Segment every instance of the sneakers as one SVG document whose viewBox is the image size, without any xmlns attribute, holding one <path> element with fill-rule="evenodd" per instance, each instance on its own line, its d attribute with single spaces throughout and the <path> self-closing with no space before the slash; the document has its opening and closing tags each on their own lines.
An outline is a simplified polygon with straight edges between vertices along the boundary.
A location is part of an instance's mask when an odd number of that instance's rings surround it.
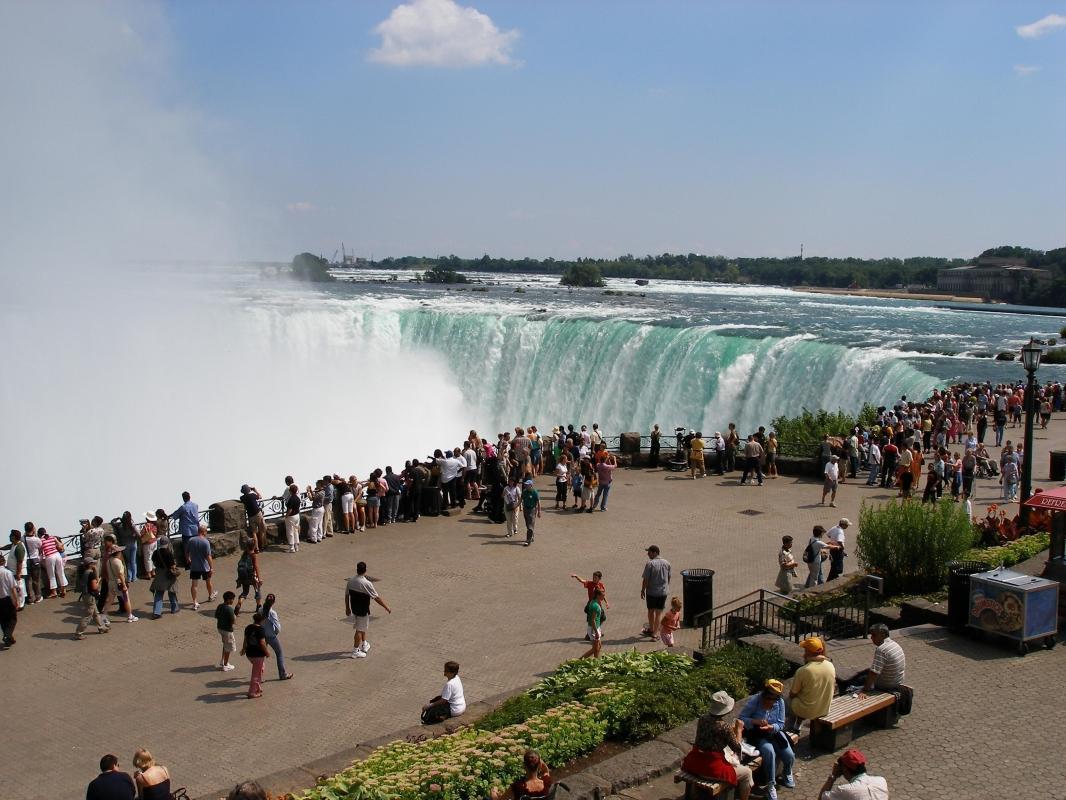
<svg viewBox="0 0 1066 800">
<path fill-rule="evenodd" d="M 767 786 L 766 792 L 766 796 L 767 800 L 778 800 L 778 797 L 775 785 L 772 783 Z"/>
<path fill-rule="evenodd" d="M 218 594 L 218 591 L 216 590 L 209 595 L 208 602 L 213 601 L 217 598 Z"/>
<path fill-rule="evenodd" d="M 352 651 L 352 658 L 367 658 L 367 653 L 361 649 L 357 648 Z"/>
<path fill-rule="evenodd" d="M 288 552 L 291 553 L 296 553 L 297 551 L 295 547 L 296 546 L 290 546 Z"/>
<path fill-rule="evenodd" d="M 786 788 L 793 789 L 796 785 L 795 780 L 793 774 L 789 773 L 779 778 L 778 783 Z"/>
<path fill-rule="evenodd" d="M 221 671 L 227 672 L 235 670 L 235 665 L 231 664 L 226 664 L 221 667 Z"/>
<path fill-rule="evenodd" d="M 77 632 L 74 635 L 75 640 L 83 640 L 85 637 L 83 633 Z"/>
<path fill-rule="evenodd" d="M 127 618 L 127 623 L 132 623 L 140 620 L 139 619 L 139 618 L 132 614 L 130 614 Z"/>
<path fill-rule="evenodd" d="M 361 651 L 367 654 L 371 646 L 369 641 L 364 640 L 363 644 L 361 646 Z"/>
<path fill-rule="evenodd" d="M 829 506 L 834 508 L 836 507 L 836 503 L 835 502 L 831 502 L 830 501 Z"/>
</svg>

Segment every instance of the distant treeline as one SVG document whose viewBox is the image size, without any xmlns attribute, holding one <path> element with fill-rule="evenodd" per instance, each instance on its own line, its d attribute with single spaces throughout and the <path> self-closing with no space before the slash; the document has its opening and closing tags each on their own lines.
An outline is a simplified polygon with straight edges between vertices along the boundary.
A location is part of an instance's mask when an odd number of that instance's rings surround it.
<svg viewBox="0 0 1066 800">
<path fill-rule="evenodd" d="M 938 269 L 973 263 L 975 259 L 955 259 L 928 257 L 868 259 L 811 257 L 769 258 L 744 258 L 666 253 L 662 255 L 637 257 L 630 254 L 612 259 L 579 258 L 575 260 L 494 258 L 488 255 L 471 259 L 455 256 L 386 258 L 375 266 L 395 269 L 469 271 L 516 273 L 562 274 L 580 268 L 580 273 L 619 278 L 684 280 L 793 286 L 888 289 L 904 286 L 936 286 Z M 1037 305 L 1066 306 L 1066 247 L 1044 252 L 1011 245 L 985 250 L 979 257 L 1003 257 L 1024 259 L 1027 265 L 1051 270 L 1055 277 L 1054 284 L 1020 300 Z"/>
</svg>

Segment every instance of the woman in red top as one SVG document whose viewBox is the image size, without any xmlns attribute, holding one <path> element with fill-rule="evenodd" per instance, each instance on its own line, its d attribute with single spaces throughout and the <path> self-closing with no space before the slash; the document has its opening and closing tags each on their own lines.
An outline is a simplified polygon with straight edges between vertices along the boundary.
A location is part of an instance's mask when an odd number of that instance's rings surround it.
<svg viewBox="0 0 1066 800">
<path fill-rule="evenodd" d="M 523 764 L 526 774 L 525 778 L 515 781 L 511 787 L 512 800 L 547 798 L 551 793 L 552 779 L 548 768 L 536 751 L 530 749 L 525 751 L 523 758 Z M 500 800 L 504 794 L 494 788 L 491 793 L 492 800 Z"/>
<path fill-rule="evenodd" d="M 753 778 L 751 768 L 740 765 L 740 739 L 744 726 L 742 720 L 736 719 L 731 725 L 723 718 L 732 711 L 736 701 L 727 693 L 720 691 L 712 695 L 710 706 L 706 714 L 699 719 L 694 746 L 682 761 L 681 769 L 699 777 L 721 782 L 736 787 L 736 800 L 748 800 L 753 786 Z"/>
</svg>

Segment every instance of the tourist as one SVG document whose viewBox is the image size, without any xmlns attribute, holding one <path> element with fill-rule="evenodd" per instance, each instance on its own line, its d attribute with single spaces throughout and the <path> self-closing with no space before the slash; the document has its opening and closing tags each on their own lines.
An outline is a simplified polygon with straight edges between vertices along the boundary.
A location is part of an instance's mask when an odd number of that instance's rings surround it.
<svg viewBox="0 0 1066 800">
<path fill-rule="evenodd" d="M 528 437 L 530 440 L 530 463 L 533 477 L 542 474 L 542 443 L 541 438 L 535 425 L 531 425 L 528 429 Z"/>
<path fill-rule="evenodd" d="M 679 597 L 673 596 L 670 602 L 670 610 L 664 613 L 661 620 L 659 632 L 659 638 L 666 647 L 670 648 L 674 648 L 674 641 L 673 636 L 674 632 L 680 628 L 681 622 L 680 620 L 682 607 L 682 602 Z"/>
<path fill-rule="evenodd" d="M 325 493 L 322 480 L 317 480 L 313 489 L 309 484 L 305 491 L 305 495 L 312 503 L 308 532 L 308 542 L 316 544 L 324 540 L 323 524 L 325 513 Z"/>
<path fill-rule="evenodd" d="M 185 552 L 186 564 L 189 570 L 191 599 L 193 604 L 193 610 L 199 610 L 199 605 L 197 597 L 198 581 L 204 580 L 208 595 L 207 601 L 213 601 L 217 595 L 212 586 L 213 560 L 211 544 L 207 537 L 207 525 L 200 525 L 198 535 L 188 540 Z"/>
<path fill-rule="evenodd" d="M 972 497 L 974 481 L 977 471 L 976 446 L 967 448 L 961 462 L 962 472 L 962 481 L 961 490 L 963 497 L 967 499 Z"/>
<path fill-rule="evenodd" d="M 464 464 L 464 470 L 462 476 L 463 489 L 466 499 L 476 501 L 480 500 L 478 472 L 478 454 L 472 441 L 468 438 L 464 443 L 461 454 Z M 538 436 L 537 445 L 537 455 L 539 464 L 540 450 L 540 442 Z"/>
<path fill-rule="evenodd" d="M 554 470 L 556 491 L 555 506 L 556 510 L 566 508 L 567 491 L 569 483 L 569 468 L 568 459 L 566 455 L 561 455 L 556 461 Z"/>
<path fill-rule="evenodd" d="M 761 461 L 764 454 L 764 449 L 760 443 L 756 440 L 754 435 L 749 435 L 744 446 L 744 467 L 741 478 L 740 485 L 744 485 L 749 483 L 749 476 L 757 477 L 759 487 L 763 485 L 763 474 L 761 466 Z"/>
<path fill-rule="evenodd" d="M 779 447 L 779 442 L 775 432 L 771 431 L 768 436 L 765 447 L 767 468 L 766 471 L 767 477 L 774 479 L 779 477 L 777 462 Z"/>
<path fill-rule="evenodd" d="M 15 582 L 15 591 L 14 595 L 16 602 L 17 610 L 21 611 L 24 607 L 28 596 L 28 575 L 26 571 L 26 549 L 21 540 L 23 534 L 16 529 L 12 529 L 9 536 L 10 546 L 7 556 L 7 563 Z"/>
<path fill-rule="evenodd" d="M 354 516 L 355 502 L 353 486 L 354 477 L 345 480 L 335 473 L 330 480 L 336 493 L 340 497 L 341 515 L 341 533 L 349 534 L 355 530 Z"/>
<path fill-rule="evenodd" d="M 140 534 L 133 521 L 132 513 L 127 510 L 122 515 L 115 532 L 118 544 L 122 548 L 128 582 L 136 582 L 138 573 L 138 554 Z"/>
<path fill-rule="evenodd" d="M 38 535 L 35 526 L 31 523 L 26 523 L 22 540 L 26 548 L 27 594 L 26 602 L 35 604 L 43 601 L 42 590 L 42 567 L 41 540 Z M 95 559 L 99 556 L 99 541 L 98 539 L 95 554 L 91 556 Z M 102 529 L 99 534 L 102 536 Z"/>
<path fill-rule="evenodd" d="M 263 627 L 267 644 L 274 652 L 278 668 L 279 680 L 288 680 L 293 678 L 293 673 L 287 670 L 282 647 L 280 641 L 281 623 L 275 608 L 276 596 L 271 593 L 266 596 L 261 612 L 263 619 Z"/>
<path fill-rule="evenodd" d="M 229 793 L 226 797 L 226 800 L 278 800 L 273 797 L 255 781 L 246 781 L 236 785 Z"/>
<path fill-rule="evenodd" d="M 839 681 L 846 693 L 858 689 L 859 697 L 863 697 L 872 690 L 890 691 L 897 690 L 905 678 L 906 658 L 902 647 L 891 637 L 889 628 L 883 622 L 870 626 L 869 636 L 875 646 L 875 650 L 871 667 L 858 673 L 847 680 Z"/>
<path fill-rule="evenodd" d="M 532 479 L 528 478 L 524 482 L 521 497 L 521 501 L 526 531 L 526 539 L 524 546 L 528 547 L 533 543 L 536 520 L 542 516 L 539 492 L 534 488 Z"/>
<path fill-rule="evenodd" d="M 260 551 L 265 550 L 266 546 L 266 527 L 263 509 L 261 504 L 262 498 L 260 493 L 255 487 L 245 483 L 241 488 L 240 500 L 245 509 L 248 519 L 249 535 L 254 537 L 257 542 Z"/>
<path fill-rule="evenodd" d="M 823 570 L 823 562 L 829 558 L 828 546 L 823 539 L 825 529 L 820 525 L 815 525 L 811 537 L 802 555 L 802 559 L 808 565 L 809 573 L 804 588 L 810 588 L 815 585 L 820 585 L 824 583 Z"/>
<path fill-rule="evenodd" d="M 521 500 L 521 491 L 517 483 L 518 478 L 515 474 L 508 477 L 508 483 L 503 492 L 504 511 L 506 516 L 505 529 L 507 537 L 511 537 L 517 533 L 517 517 L 519 504 Z"/>
<path fill-rule="evenodd" d="M 242 554 L 236 565 L 237 576 L 235 585 L 242 590 L 236 603 L 235 614 L 239 615 L 244 601 L 253 587 L 257 612 L 260 608 L 261 588 L 263 582 L 260 574 L 256 539 L 250 538 L 245 541 Z"/>
<path fill-rule="evenodd" d="M 387 488 L 384 508 L 385 524 L 392 524 L 397 522 L 402 496 L 402 492 L 404 484 L 402 478 L 394 472 L 392 466 L 386 466 L 384 480 Z M 476 468 L 472 486 L 472 490 L 476 496 L 480 490 L 477 480 Z M 480 499 L 478 496 L 472 499 Z"/>
<path fill-rule="evenodd" d="M 933 463 L 930 463 L 926 475 L 926 483 L 924 488 L 921 503 L 934 502 L 938 499 L 938 493 L 942 484 L 941 475 L 944 468 L 944 464 L 938 453 Z"/>
<path fill-rule="evenodd" d="M 112 602 L 117 601 L 119 610 L 127 614 L 127 622 L 132 623 L 140 620 L 133 613 L 130 599 L 122 548 L 116 544 L 110 544 L 107 548 L 105 558 L 105 572 L 107 576 L 108 591 L 106 596 L 105 607 L 110 607 Z"/>
<path fill-rule="evenodd" d="M 83 557 L 87 555 L 96 561 L 101 555 L 101 546 L 104 534 L 103 525 L 103 519 L 98 515 L 93 517 L 91 521 L 84 519 L 80 520 L 81 530 L 80 552 Z"/>
<path fill-rule="evenodd" d="M 458 676 L 459 670 L 459 664 L 454 661 L 447 661 L 444 666 L 446 681 L 440 695 L 435 697 L 422 707 L 421 720 L 423 724 L 433 724 L 450 718 L 459 716 L 465 712 L 466 706 L 464 691 L 462 683 Z"/>
<path fill-rule="evenodd" d="M 333 538 L 334 534 L 334 501 L 337 494 L 330 475 L 324 475 L 321 480 L 321 484 L 324 494 L 323 533 L 326 538 Z"/>
<path fill-rule="evenodd" d="M 882 449 L 882 466 L 879 484 L 881 488 L 891 488 L 894 484 L 896 471 L 899 455 L 899 449 L 891 439 L 886 439 Z"/>
<path fill-rule="evenodd" d="M 247 695 L 249 699 L 255 699 L 262 696 L 262 681 L 267 647 L 265 633 L 262 626 L 262 614 L 258 612 L 253 615 L 253 621 L 245 629 L 241 655 L 245 655 L 251 663 L 251 670 L 250 681 Z"/>
<path fill-rule="evenodd" d="M 782 594 L 789 594 L 792 590 L 792 579 L 797 578 L 796 569 L 798 565 L 794 559 L 791 549 L 793 542 L 793 536 L 784 535 L 778 557 L 778 564 L 779 568 L 775 586 Z"/>
<path fill-rule="evenodd" d="M 830 507 L 836 507 L 835 501 L 840 475 L 838 463 L 839 459 L 837 455 L 832 454 L 824 468 L 823 473 L 824 480 L 821 500 L 819 504 L 824 506 L 826 497 L 830 495 Z"/>
<path fill-rule="evenodd" d="M 691 479 L 695 480 L 697 469 L 702 477 L 706 477 L 706 472 L 704 458 L 705 443 L 702 437 L 702 433 L 698 432 L 690 440 L 688 444 L 688 456 Z"/>
<path fill-rule="evenodd" d="M 899 491 L 897 497 L 909 497 L 913 478 L 912 468 L 913 452 L 909 447 L 900 445 L 899 448 L 899 454 L 896 469 L 898 476 Z"/>
<path fill-rule="evenodd" d="M 384 492 L 379 482 L 379 478 L 381 474 L 380 470 L 374 470 L 368 477 L 365 485 L 366 495 L 366 527 L 369 529 L 375 529 L 378 524 L 381 501 Z M 458 478 L 455 484 L 458 485 Z M 321 535 L 319 539 L 321 542 Z"/>
<path fill-rule="evenodd" d="M 179 607 L 176 589 L 176 583 L 181 571 L 177 565 L 170 540 L 168 536 L 158 538 L 158 545 L 152 556 L 152 562 L 155 569 L 155 576 L 152 580 L 150 587 L 154 597 L 152 620 L 161 619 L 162 613 L 164 592 L 168 597 L 172 614 L 178 613 Z M 157 518 L 165 518 L 165 514 L 161 516 L 157 511 Z"/>
<path fill-rule="evenodd" d="M 913 491 L 913 487 L 919 484 L 923 470 L 924 462 L 924 456 L 921 451 L 920 445 L 916 443 L 912 446 L 911 469 L 911 477 L 905 488 L 905 497 L 910 497 Z"/>
<path fill-rule="evenodd" d="M 422 511 L 423 494 L 431 479 L 430 470 L 417 459 L 413 459 L 410 472 L 411 482 L 408 493 L 410 498 L 409 513 L 410 522 L 417 522 Z"/>
<path fill-rule="evenodd" d="M 735 423 L 731 422 L 728 425 L 728 431 L 724 440 L 724 448 L 725 462 L 724 467 L 725 471 L 730 472 L 734 471 L 736 467 L 735 463 L 737 447 L 739 447 L 740 439 Z"/>
<path fill-rule="evenodd" d="M 157 547 L 158 537 L 158 532 L 156 524 L 156 515 L 152 512 L 146 512 L 144 522 L 141 527 L 139 539 L 140 555 L 147 579 L 151 580 L 154 576 L 154 568 L 152 562 L 152 555 Z"/>
<path fill-rule="evenodd" d="M 770 800 L 777 800 L 776 788 L 778 768 L 781 772 L 780 784 L 787 788 L 795 788 L 793 769 L 795 758 L 791 740 L 785 733 L 785 705 L 782 695 L 785 687 L 778 679 L 767 679 L 761 691 L 750 698 L 738 717 L 744 724 L 743 734 L 746 741 L 757 749 L 762 759 L 758 784 L 765 785 L 765 796 Z"/>
<path fill-rule="evenodd" d="M 671 572 L 671 564 L 660 556 L 660 548 L 656 545 L 650 545 L 646 551 L 648 558 L 643 570 L 640 597 L 646 602 L 647 612 L 647 625 L 642 629 L 641 634 L 655 640 L 660 629 L 661 619 L 669 591 Z"/>
<path fill-rule="evenodd" d="M 178 520 L 180 537 L 184 548 L 185 543 L 196 536 L 200 525 L 198 505 L 191 500 L 191 494 L 185 490 L 182 494 L 183 504 L 169 517 Z"/>
<path fill-rule="evenodd" d="M 1018 494 L 1019 470 L 1017 461 L 1012 458 L 1004 461 L 1001 468 L 1000 482 L 1003 486 L 1003 500 L 1006 502 L 1016 502 Z"/>
<path fill-rule="evenodd" d="M 725 721 L 725 716 L 731 712 L 736 704 L 734 700 L 726 691 L 718 691 L 713 694 L 707 711 L 698 721 L 693 748 L 682 761 L 681 769 L 695 776 L 734 787 L 736 800 L 748 800 L 753 784 L 751 768 L 740 764 L 744 722 L 738 718 L 731 724 Z"/>
<path fill-rule="evenodd" d="M 867 457 L 867 462 L 869 469 L 869 474 L 866 485 L 871 486 L 876 485 L 879 476 L 882 458 L 882 454 L 881 449 L 877 442 L 871 439 L 868 450 Z"/>
<path fill-rule="evenodd" d="M 447 509 L 459 509 L 462 500 L 457 485 L 457 481 L 461 472 L 464 468 L 463 462 L 455 458 L 450 450 L 445 453 L 438 449 L 434 452 L 436 462 L 440 469 L 440 488 L 442 496 L 441 513 L 447 517 Z M 528 448 L 525 456 L 528 460 Z"/>
<path fill-rule="evenodd" d="M 64 556 L 65 548 L 61 540 L 50 535 L 45 528 L 38 529 L 40 537 L 40 550 L 43 569 L 49 585 L 49 600 L 58 596 L 65 597 L 65 589 L 68 583 L 64 570 Z"/>
<path fill-rule="evenodd" d="M 790 690 L 790 712 L 793 721 L 789 729 L 798 734 L 803 721 L 820 718 L 829 711 L 834 691 L 836 677 L 834 664 L 826 658 L 824 641 L 818 637 L 810 637 L 801 641 L 800 645 L 804 652 L 804 665 L 795 673 Z"/>
<path fill-rule="evenodd" d="M 590 649 L 583 654 L 580 658 L 599 658 L 602 647 L 602 625 L 606 617 L 604 611 L 605 604 L 604 591 L 600 588 L 593 588 L 591 592 L 591 596 L 584 608 L 584 612 L 586 619 L 586 639 L 592 643 Z"/>
<path fill-rule="evenodd" d="M 611 489 L 613 478 L 613 473 L 617 466 L 617 458 L 613 455 L 607 454 L 605 459 L 599 462 L 595 468 L 598 485 L 592 506 L 598 505 L 601 512 L 605 512 L 607 508 L 608 496 Z M 606 449 L 602 452 L 606 453 Z"/>
<path fill-rule="evenodd" d="M 301 504 L 298 492 L 291 490 L 286 492 L 284 500 L 284 524 L 290 553 L 295 553 L 299 551 L 300 520 Z"/>
<path fill-rule="evenodd" d="M 844 559 L 847 554 L 845 549 L 846 541 L 845 531 L 851 526 L 850 520 L 846 518 L 841 518 L 836 525 L 830 528 L 826 534 L 826 543 L 828 547 L 830 563 L 830 569 L 828 577 L 830 581 L 841 575 L 844 569 Z"/>
<path fill-rule="evenodd" d="M 134 754 L 133 763 L 137 769 L 134 778 L 139 800 L 171 800 L 169 772 L 165 766 L 156 764 L 150 752 L 140 747 Z"/>
<path fill-rule="evenodd" d="M 726 457 L 726 444 L 725 440 L 720 432 L 716 431 L 714 435 L 713 448 L 716 455 L 716 471 L 718 476 L 723 476 L 725 471 Z"/>
<path fill-rule="evenodd" d="M 6 555 L 0 550 L 0 631 L 4 647 L 9 647 L 16 643 L 14 632 L 17 626 L 17 587 L 13 573 L 6 566 Z"/>
<path fill-rule="evenodd" d="M 367 634 L 370 617 L 370 601 L 373 600 L 391 615 L 391 610 L 384 600 L 378 594 L 372 583 L 365 575 L 368 566 L 361 560 L 357 565 L 357 575 L 347 580 L 345 595 L 345 615 L 354 619 L 354 633 L 352 658 L 366 658 L 370 648 Z"/>
<path fill-rule="evenodd" d="M 84 613 L 80 619 L 75 632 L 75 640 L 84 640 L 84 632 L 90 624 L 94 624 L 100 634 L 109 632 L 110 624 L 99 612 L 100 581 L 97 572 L 97 565 L 95 561 L 83 558 L 78 568 L 77 587 L 79 591 L 79 600 L 82 605 Z"/>
<path fill-rule="evenodd" d="M 863 753 L 853 748 L 845 751 L 835 762 L 832 771 L 819 792 L 819 800 L 888 800 L 888 786 L 885 777 L 867 775 L 867 761 Z M 837 780 L 843 778 L 843 783 L 836 785 Z"/>
<path fill-rule="evenodd" d="M 523 778 L 513 781 L 510 788 L 510 797 L 514 800 L 541 800 L 552 796 L 552 779 L 548 767 L 535 750 L 527 749 L 523 755 L 523 768 L 526 774 Z M 494 787 L 490 791 L 490 800 L 503 800 L 504 794 Z"/>
<path fill-rule="evenodd" d="M 824 433 L 819 448 L 819 473 L 824 474 L 826 468 L 832 457 L 832 443 L 830 442 L 828 433 Z"/>
<path fill-rule="evenodd" d="M 573 501 L 572 510 L 579 510 L 578 502 L 583 496 L 583 489 L 585 477 L 585 463 L 579 460 L 574 460 L 567 456 L 569 463 L 574 464 L 571 473 L 571 486 Z"/>
<path fill-rule="evenodd" d="M 127 773 L 118 770 L 118 757 L 112 754 L 107 754 L 101 758 L 99 764 L 100 774 L 89 783 L 86 790 L 85 800 L 135 800 L 137 796 L 137 787 L 132 777 Z"/>
<path fill-rule="evenodd" d="M 650 440 L 648 466 L 651 468 L 658 468 L 659 462 L 662 433 L 658 424 L 654 424 L 650 434 Z"/>
<path fill-rule="evenodd" d="M 236 612 L 234 608 L 235 592 L 226 590 L 223 595 L 223 602 L 217 606 L 214 614 L 216 622 L 216 627 L 222 642 L 222 647 L 220 663 L 217 665 L 220 670 L 226 672 L 233 670 L 235 666 L 230 663 L 230 656 L 235 650 L 235 635 L 234 628 L 236 620 Z"/>
</svg>

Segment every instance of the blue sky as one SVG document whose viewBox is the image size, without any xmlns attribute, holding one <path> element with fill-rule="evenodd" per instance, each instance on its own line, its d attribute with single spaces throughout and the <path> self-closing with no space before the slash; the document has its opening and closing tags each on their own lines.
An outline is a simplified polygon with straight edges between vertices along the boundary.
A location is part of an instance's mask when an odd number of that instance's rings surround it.
<svg viewBox="0 0 1066 800">
<path fill-rule="evenodd" d="M 163 4 L 146 22 L 143 6 L 107 6 L 137 33 L 150 26 L 160 55 L 141 100 L 188 117 L 188 145 L 216 176 L 235 250 L 250 257 L 287 258 L 303 248 L 330 254 L 342 240 L 362 255 L 442 254 L 569 257 L 692 251 L 736 255 L 789 255 L 799 250 L 822 255 L 969 255 L 1002 242 L 1047 248 L 1066 245 L 1066 24 L 1059 16 L 1024 37 L 1016 28 L 1066 13 L 1066 2 L 503 2 L 464 0 L 458 6 L 477 9 L 484 39 L 468 43 L 462 27 L 435 35 L 418 29 L 419 3 L 449 4 L 452 0 L 414 0 L 413 16 L 380 30 L 398 2 L 219 3 L 182 1 Z M 384 45 L 382 30 L 434 51 L 414 65 Z"/>
</svg>

